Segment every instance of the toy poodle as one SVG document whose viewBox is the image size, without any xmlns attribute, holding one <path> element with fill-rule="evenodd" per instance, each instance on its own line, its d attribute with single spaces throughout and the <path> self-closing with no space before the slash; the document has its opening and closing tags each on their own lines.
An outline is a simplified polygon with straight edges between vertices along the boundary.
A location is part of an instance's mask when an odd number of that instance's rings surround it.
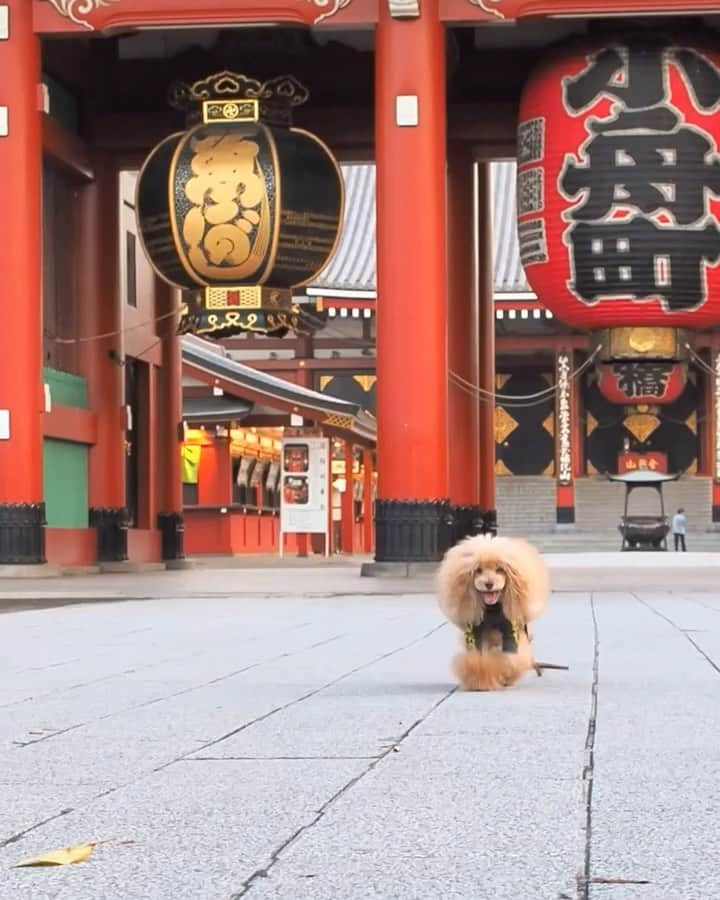
<svg viewBox="0 0 720 900">
<path fill-rule="evenodd" d="M 453 659 L 453 671 L 462 687 L 471 691 L 490 691 L 513 685 L 527 672 L 537 668 L 532 655 L 528 625 L 544 611 L 549 592 L 549 578 L 547 569 L 537 550 L 525 541 L 515 538 L 480 535 L 465 539 L 447 552 L 437 574 L 438 603 L 448 620 L 462 630 L 465 649 Z"/>
</svg>

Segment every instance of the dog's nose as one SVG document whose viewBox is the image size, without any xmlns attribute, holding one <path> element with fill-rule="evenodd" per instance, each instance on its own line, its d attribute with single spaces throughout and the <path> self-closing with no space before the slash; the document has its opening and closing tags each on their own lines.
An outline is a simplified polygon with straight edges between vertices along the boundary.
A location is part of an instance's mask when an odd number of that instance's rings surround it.
<svg viewBox="0 0 720 900">
<path fill-rule="evenodd" d="M 490 591 L 494 589 L 494 582 L 490 581 L 486 581 L 485 585 L 488 591 Z"/>
</svg>

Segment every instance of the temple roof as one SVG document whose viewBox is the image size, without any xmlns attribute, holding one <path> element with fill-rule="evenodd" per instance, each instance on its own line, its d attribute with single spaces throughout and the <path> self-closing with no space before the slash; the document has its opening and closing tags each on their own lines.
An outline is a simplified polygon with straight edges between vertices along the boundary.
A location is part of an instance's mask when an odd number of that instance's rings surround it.
<svg viewBox="0 0 720 900">
<path fill-rule="evenodd" d="M 359 405 L 318 392 L 235 361 L 221 344 L 210 342 L 192 335 L 182 337 L 182 359 L 185 372 L 190 376 L 196 376 L 210 384 L 226 385 L 235 398 L 244 400 L 250 405 L 257 403 L 267 405 L 291 414 L 295 413 L 369 442 L 374 442 L 376 438 L 376 420 Z"/>
<path fill-rule="evenodd" d="M 343 232 L 337 250 L 330 263 L 308 290 L 312 293 L 340 291 L 365 292 L 374 295 L 376 291 L 376 259 L 375 164 L 341 165 L 345 181 L 346 197 Z M 532 295 L 521 264 L 515 218 L 516 178 L 514 161 L 491 163 L 491 173 L 493 196 L 493 245 L 496 295 L 520 293 Z"/>
</svg>

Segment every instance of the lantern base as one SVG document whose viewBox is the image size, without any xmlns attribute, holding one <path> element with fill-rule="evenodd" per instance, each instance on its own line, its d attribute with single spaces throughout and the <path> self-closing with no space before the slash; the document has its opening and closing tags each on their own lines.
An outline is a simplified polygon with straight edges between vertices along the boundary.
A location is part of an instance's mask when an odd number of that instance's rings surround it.
<svg viewBox="0 0 720 900">
<path fill-rule="evenodd" d="M 604 361 L 633 359 L 664 360 L 686 360 L 689 355 L 689 337 L 686 330 L 668 327 L 623 326 L 604 329 L 593 334 L 593 339 L 603 346 L 599 357 Z"/>
<path fill-rule="evenodd" d="M 237 286 L 207 287 L 204 291 L 204 308 L 211 312 L 223 312 L 227 310 L 239 310 L 250 312 L 263 310 L 267 312 L 291 312 L 293 307 L 291 290 L 273 288 L 257 285 L 239 285 Z"/>
<path fill-rule="evenodd" d="M 201 299 L 197 297 L 186 305 L 179 328 L 181 333 L 190 333 L 213 339 L 227 338 L 244 332 L 250 332 L 283 337 L 291 330 L 299 330 L 299 309 L 293 304 L 291 291 L 260 286 L 206 287 Z"/>
</svg>

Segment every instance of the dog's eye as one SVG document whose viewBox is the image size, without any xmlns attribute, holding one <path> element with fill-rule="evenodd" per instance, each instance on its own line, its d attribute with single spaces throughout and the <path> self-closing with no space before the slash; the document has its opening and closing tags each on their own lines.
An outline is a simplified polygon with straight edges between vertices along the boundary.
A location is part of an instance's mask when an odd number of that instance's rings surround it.
<svg viewBox="0 0 720 900">
<path fill-rule="evenodd" d="M 500 575 L 504 575 L 506 573 L 505 572 L 504 568 L 500 567 L 496 567 L 496 573 Z"/>
</svg>

